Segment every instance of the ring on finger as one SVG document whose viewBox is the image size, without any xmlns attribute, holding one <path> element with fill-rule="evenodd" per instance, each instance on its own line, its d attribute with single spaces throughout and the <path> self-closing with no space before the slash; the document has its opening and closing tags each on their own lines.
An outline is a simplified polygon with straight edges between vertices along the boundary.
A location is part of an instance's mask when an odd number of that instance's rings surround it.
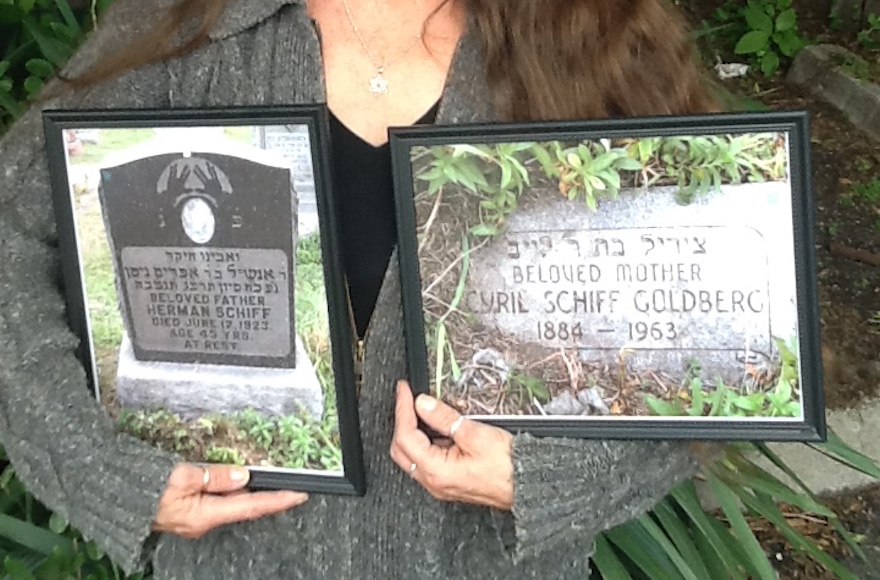
<svg viewBox="0 0 880 580">
<path fill-rule="evenodd" d="M 461 426 L 465 419 L 465 415 L 460 415 L 453 423 L 450 427 L 449 432 L 449 437 L 454 439 L 454 435 Z"/>
</svg>

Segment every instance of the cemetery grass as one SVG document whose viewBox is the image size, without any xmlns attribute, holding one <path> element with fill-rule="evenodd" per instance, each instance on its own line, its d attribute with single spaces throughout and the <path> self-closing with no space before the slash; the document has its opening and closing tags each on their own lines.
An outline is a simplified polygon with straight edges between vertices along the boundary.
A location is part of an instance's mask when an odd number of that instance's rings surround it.
<svg viewBox="0 0 880 580">
<path fill-rule="evenodd" d="M 121 430 L 166 450 L 180 453 L 185 460 L 326 470 L 341 470 L 341 445 L 339 439 L 322 267 L 317 236 L 302 239 L 297 250 L 296 307 L 299 333 L 316 371 L 324 393 L 324 413 L 320 421 L 304 415 L 271 419 L 249 410 L 236 415 L 208 416 L 189 422 L 164 410 L 129 410 L 120 408 L 115 395 L 115 373 L 118 349 L 123 332 L 123 324 L 118 310 L 113 268 L 96 193 L 89 192 L 79 198 L 78 216 L 89 301 L 89 309 L 102 404 Z"/>
<path fill-rule="evenodd" d="M 503 228 L 504 214 L 494 213 L 498 192 L 487 212 L 486 196 L 497 183 L 512 182 L 508 175 L 530 173 L 507 204 L 507 213 L 536 206 L 563 193 L 573 203 L 592 205 L 585 183 L 577 196 L 573 195 L 577 182 L 556 181 L 534 169 L 537 160 L 520 155 L 520 169 L 492 173 L 492 169 L 476 169 L 489 183 L 481 193 L 475 168 L 458 165 L 441 184 L 438 172 L 425 163 L 425 152 L 415 153 L 416 176 L 416 219 L 419 230 L 419 259 L 426 320 L 429 372 L 436 395 L 467 415 L 557 415 L 561 413 L 543 406 L 568 393 L 574 400 L 589 396 L 595 414 L 618 416 L 671 415 L 710 416 L 800 416 L 800 396 L 797 379 L 797 361 L 783 344 L 780 349 L 789 356 L 786 362 L 779 358 L 763 368 L 751 368 L 742 385 L 728 385 L 701 375 L 698 360 L 680 377 L 652 371 L 637 373 L 628 369 L 624 351 L 613 364 L 580 362 L 576 350 L 550 349 L 483 326 L 461 301 L 471 259 Z M 631 161 L 641 156 L 636 173 L 632 164 L 619 163 L 607 186 L 679 185 L 685 202 L 718 184 L 742 180 L 777 180 L 786 177 L 779 169 L 780 141 L 771 137 L 748 165 L 717 173 L 717 177 L 692 183 L 697 173 L 686 155 L 675 158 L 677 176 L 664 172 L 671 164 L 659 159 L 657 139 L 646 152 L 636 139 L 603 146 L 605 150 L 626 147 Z M 566 161 L 574 167 L 579 161 L 563 154 L 558 156 L 563 167 Z M 593 203 L 602 196 L 615 195 L 605 189 L 594 191 Z M 584 155 L 602 155 L 603 148 Z M 497 220 L 487 224 L 487 213 Z M 765 172 L 756 168 L 774 168 Z"/>
<path fill-rule="evenodd" d="M 82 154 L 71 156 L 70 160 L 71 164 L 96 164 L 101 162 L 107 154 L 118 152 L 147 141 L 154 136 L 154 130 L 147 128 L 141 129 L 123 129 L 103 130 L 99 131 L 98 143 L 84 142 L 82 146 Z"/>
</svg>

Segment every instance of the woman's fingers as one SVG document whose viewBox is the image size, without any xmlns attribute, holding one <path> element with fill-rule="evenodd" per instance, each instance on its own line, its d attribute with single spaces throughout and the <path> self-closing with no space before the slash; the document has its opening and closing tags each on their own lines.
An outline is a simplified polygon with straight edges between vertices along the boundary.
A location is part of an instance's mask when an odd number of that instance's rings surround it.
<svg viewBox="0 0 880 580">
<path fill-rule="evenodd" d="M 206 532 L 220 526 L 237 522 L 254 520 L 259 518 L 288 510 L 300 505 L 308 500 L 308 495 L 300 492 L 286 491 L 263 491 L 231 496 L 202 496 L 198 510 L 201 514 L 200 520 Z"/>
<path fill-rule="evenodd" d="M 416 409 L 420 418 L 431 428 L 452 440 L 465 451 L 469 451 L 469 443 L 473 443 L 476 433 L 482 425 L 462 417 L 461 413 L 450 406 L 428 395 L 422 394 L 416 400 Z"/>
<path fill-rule="evenodd" d="M 174 534 L 189 538 L 198 538 L 218 526 L 240 521 L 250 520 L 290 509 L 308 500 L 308 494 L 288 491 L 268 492 L 250 492 L 245 489 L 249 474 L 245 468 L 227 465 L 207 465 L 179 464 L 172 471 L 166 489 L 160 498 L 153 526 L 154 531 Z"/>
<path fill-rule="evenodd" d="M 466 502 L 510 510 L 513 499 L 512 435 L 504 430 L 463 418 L 455 409 L 427 395 L 419 395 L 414 404 L 409 387 L 403 382 L 398 388 L 395 434 L 391 447 L 391 457 L 400 468 L 409 474 L 434 497 L 441 500 Z M 418 426 L 419 417 L 428 427 L 448 437 L 432 442 Z"/>
<path fill-rule="evenodd" d="M 242 467 L 217 464 L 204 465 L 186 464 L 179 464 L 172 472 L 169 482 L 169 486 L 173 486 L 195 493 L 227 493 L 244 488 L 249 480 L 249 471 Z"/>
<path fill-rule="evenodd" d="M 410 458 L 414 455 L 433 452 L 430 439 L 418 426 L 418 419 L 414 407 L 412 394 L 409 385 L 404 381 L 399 381 L 397 388 L 397 396 L 395 422 L 395 429 L 392 441 L 391 455 L 395 462 L 403 469 L 410 469 L 412 462 Z"/>
</svg>

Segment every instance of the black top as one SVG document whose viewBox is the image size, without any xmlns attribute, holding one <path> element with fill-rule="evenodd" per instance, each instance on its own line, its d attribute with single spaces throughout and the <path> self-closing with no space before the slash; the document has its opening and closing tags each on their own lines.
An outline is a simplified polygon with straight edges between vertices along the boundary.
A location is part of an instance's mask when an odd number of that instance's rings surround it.
<svg viewBox="0 0 880 580">
<path fill-rule="evenodd" d="M 364 337 L 378 296 L 391 253 L 397 241 L 390 149 L 388 143 L 375 147 L 364 141 L 345 126 L 330 112 L 330 130 L 333 158 L 333 180 L 340 224 L 343 265 L 347 278 L 354 321 L 359 336 Z M 434 122 L 438 105 L 436 104 L 415 124 L 429 124 Z"/>
</svg>

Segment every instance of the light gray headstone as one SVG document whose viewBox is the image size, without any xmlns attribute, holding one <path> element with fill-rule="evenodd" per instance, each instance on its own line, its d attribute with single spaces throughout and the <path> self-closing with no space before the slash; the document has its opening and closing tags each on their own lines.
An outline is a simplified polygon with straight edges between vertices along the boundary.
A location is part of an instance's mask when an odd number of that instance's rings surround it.
<svg viewBox="0 0 880 580">
<path fill-rule="evenodd" d="M 684 207 L 676 201 L 674 188 L 658 188 L 647 193 L 623 192 L 617 200 L 604 201 L 595 213 L 582 204 L 547 194 L 540 204 L 521 208 L 511 216 L 508 231 L 472 255 L 464 304 L 484 324 L 523 341 L 554 349 L 577 349 L 582 360 L 615 363 L 622 354 L 630 369 L 664 371 L 680 377 L 692 358 L 699 360 L 706 375 L 731 381 L 742 380 L 747 364 L 768 363 L 775 354 L 774 337 L 789 342 L 797 333 L 795 274 L 789 184 L 779 182 L 726 186 Z"/>
</svg>

